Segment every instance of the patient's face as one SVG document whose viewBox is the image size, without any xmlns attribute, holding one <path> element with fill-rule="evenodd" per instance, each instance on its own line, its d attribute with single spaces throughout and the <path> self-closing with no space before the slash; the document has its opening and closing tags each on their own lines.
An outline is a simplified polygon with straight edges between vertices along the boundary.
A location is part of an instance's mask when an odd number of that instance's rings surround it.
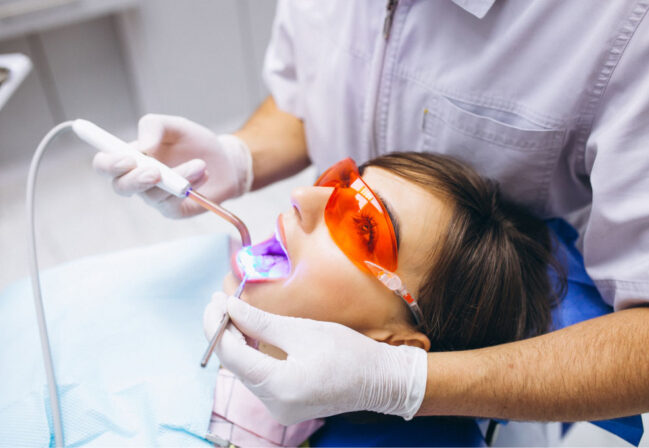
<svg viewBox="0 0 649 448">
<path fill-rule="evenodd" d="M 412 333 L 410 312 L 404 301 L 390 291 L 371 275 L 358 269 L 337 246 L 330 236 L 323 213 L 332 189 L 327 187 L 302 187 L 294 190 L 291 196 L 292 209 L 281 214 L 280 218 L 284 232 L 285 244 L 291 264 L 291 271 L 288 278 L 273 282 L 247 284 L 242 298 L 254 306 L 272 313 L 340 323 L 376 339 L 396 344 L 408 342 L 403 339 L 408 332 Z M 361 177 L 383 199 L 399 223 L 400 242 L 397 273 L 411 293 L 415 296 L 431 263 L 432 253 L 448 220 L 448 209 L 442 201 L 420 187 L 383 169 L 369 166 Z M 230 295 L 236 290 L 239 279 L 231 272 L 224 281 L 224 291 Z"/>
</svg>

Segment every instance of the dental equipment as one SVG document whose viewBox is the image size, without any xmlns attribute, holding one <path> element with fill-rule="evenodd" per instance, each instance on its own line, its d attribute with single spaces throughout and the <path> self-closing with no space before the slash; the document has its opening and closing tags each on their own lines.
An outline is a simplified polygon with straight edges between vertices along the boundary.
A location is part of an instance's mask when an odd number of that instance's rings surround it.
<svg viewBox="0 0 649 448">
<path fill-rule="evenodd" d="M 249 231 L 240 219 L 225 209 L 192 190 L 190 183 L 167 166 L 151 157 L 147 156 L 101 128 L 86 120 L 79 119 L 61 123 L 48 132 L 39 144 L 31 162 L 28 176 L 26 200 L 28 224 L 30 232 L 28 244 L 30 256 L 29 260 L 30 274 L 42 352 L 48 387 L 56 447 L 64 447 L 64 438 L 60 404 L 55 374 L 42 297 L 35 238 L 35 215 L 34 211 L 36 178 L 44 151 L 55 137 L 71 129 L 81 139 L 95 148 L 105 152 L 117 152 L 127 154 L 135 159 L 139 166 L 153 166 L 160 171 L 161 177 L 158 187 L 180 198 L 189 197 L 205 208 L 217 214 L 236 227 L 240 235 L 244 247 L 250 246 L 251 242 Z M 239 287 L 244 289 L 245 279 Z"/>
<path fill-rule="evenodd" d="M 205 368 L 216 346 L 223 334 L 227 325 L 230 321 L 229 315 L 226 311 L 218 325 L 216 330 L 205 353 L 201 362 L 201 367 Z M 241 281 L 235 293 L 234 292 L 234 297 L 240 299 L 242 293 L 246 283 L 248 279 L 248 275 L 246 274 Z"/>
<path fill-rule="evenodd" d="M 251 246 L 251 240 L 249 232 L 245 224 L 236 216 L 219 205 L 212 202 L 192 189 L 189 182 L 163 163 L 136 150 L 126 143 L 89 121 L 79 119 L 74 121 L 72 128 L 79 137 L 92 146 L 104 152 L 119 152 L 130 155 L 135 158 L 139 166 L 153 166 L 161 172 L 161 180 L 156 186 L 178 197 L 189 197 L 206 209 L 215 213 L 235 226 L 239 232 L 243 248 Z M 229 321 L 229 317 L 226 313 L 208 347 L 201 361 L 201 367 L 206 367 L 216 344 L 220 338 L 225 327 Z M 245 275 L 234 295 L 239 298 L 248 279 Z"/>
<path fill-rule="evenodd" d="M 32 68 L 32 64 L 29 58 L 23 54 L 15 53 L 10 54 L 0 54 L 0 110 L 1 110 L 24 80 L 30 72 Z"/>
<path fill-rule="evenodd" d="M 101 151 L 109 153 L 121 153 L 126 154 L 134 158 L 139 166 L 148 166 L 157 168 L 161 175 L 161 180 L 156 186 L 177 197 L 188 197 L 206 209 L 215 213 L 236 227 L 240 235 L 243 247 L 250 246 L 251 240 L 249 232 L 245 224 L 236 216 L 221 206 L 210 201 L 199 193 L 193 191 L 191 185 L 186 179 L 174 172 L 171 168 L 157 160 L 138 151 L 123 141 L 87 120 L 78 119 L 73 122 L 72 127 L 77 136 L 90 145 Z"/>
</svg>

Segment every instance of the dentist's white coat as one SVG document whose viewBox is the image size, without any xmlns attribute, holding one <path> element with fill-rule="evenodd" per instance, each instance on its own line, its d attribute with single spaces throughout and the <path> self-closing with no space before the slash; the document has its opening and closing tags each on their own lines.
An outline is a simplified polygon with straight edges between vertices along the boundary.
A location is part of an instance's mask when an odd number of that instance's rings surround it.
<svg viewBox="0 0 649 448">
<path fill-rule="evenodd" d="M 473 164 L 482 174 L 498 179 L 505 194 L 547 216 L 563 216 L 590 207 L 582 232 L 586 268 L 605 300 L 619 310 L 649 300 L 649 25 L 647 0 L 531 1 L 491 0 L 399 0 L 387 40 L 383 34 L 386 4 L 376 0 L 302 0 L 293 2 L 280 0 L 264 71 L 265 81 L 280 108 L 304 120 L 311 159 L 320 171 L 348 155 L 360 162 L 379 154 L 397 150 L 433 151 L 455 155 Z"/>
</svg>

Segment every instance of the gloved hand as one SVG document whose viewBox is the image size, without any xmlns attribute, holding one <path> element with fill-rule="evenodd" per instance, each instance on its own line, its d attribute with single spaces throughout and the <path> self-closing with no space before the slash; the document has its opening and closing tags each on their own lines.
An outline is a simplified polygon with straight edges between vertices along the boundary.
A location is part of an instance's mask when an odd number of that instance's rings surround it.
<svg viewBox="0 0 649 448">
<path fill-rule="evenodd" d="M 226 298 L 224 293 L 216 293 L 205 311 L 204 320 L 206 336 L 211 337 L 226 307 L 234 324 L 246 335 L 278 347 L 288 354 L 287 359 L 281 361 L 266 355 L 245 344 L 242 334 L 231 323 L 214 351 L 224 367 L 236 374 L 246 386 L 262 400 L 273 415 L 281 423 L 287 425 L 314 418 L 361 410 L 367 410 L 396 415 L 409 419 L 413 417 L 421 405 L 425 392 L 427 372 L 427 353 L 422 349 L 406 346 L 393 346 L 375 341 L 340 324 L 274 315 L 255 308 L 233 297 Z"/>
<path fill-rule="evenodd" d="M 205 127 L 184 118 L 175 116 L 148 114 L 141 118 L 138 125 L 138 140 L 132 143 L 135 148 L 159 160 L 172 168 L 191 183 L 193 187 L 210 199 L 218 203 L 241 195 L 250 190 L 253 178 L 252 167 L 252 158 L 249 149 L 243 140 L 233 135 L 217 135 Z M 113 187 L 118 194 L 125 195 L 140 193 L 146 202 L 157 208 L 163 215 L 174 218 L 187 217 L 200 213 L 204 210 L 192 201 L 171 195 L 153 186 L 160 181 L 160 171 L 152 167 L 138 168 L 134 159 L 126 155 L 98 152 L 93 159 L 93 165 L 96 170 L 113 178 Z"/>
</svg>

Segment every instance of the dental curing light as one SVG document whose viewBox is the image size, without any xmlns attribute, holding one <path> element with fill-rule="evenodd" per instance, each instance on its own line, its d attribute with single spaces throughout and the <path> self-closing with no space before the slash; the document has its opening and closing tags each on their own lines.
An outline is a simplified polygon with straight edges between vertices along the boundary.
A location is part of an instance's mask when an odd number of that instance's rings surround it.
<svg viewBox="0 0 649 448">
<path fill-rule="evenodd" d="M 79 138 L 95 148 L 106 153 L 118 153 L 125 154 L 134 158 L 140 167 L 153 167 L 159 170 L 162 179 L 156 186 L 175 196 L 182 198 L 189 197 L 204 208 L 215 213 L 236 227 L 240 235 L 243 247 L 250 246 L 251 240 L 249 232 L 245 224 L 236 216 L 221 206 L 210 201 L 200 194 L 192 190 L 191 183 L 175 172 L 171 168 L 159 161 L 142 153 L 123 141 L 96 125 L 86 120 L 78 119 L 72 123 L 72 128 Z"/>
<path fill-rule="evenodd" d="M 86 120 L 78 119 L 72 123 L 72 129 L 82 140 L 101 151 L 111 153 L 122 153 L 134 157 L 139 167 L 155 167 L 161 173 L 161 180 L 156 186 L 180 198 L 189 197 L 204 208 L 217 214 L 235 226 L 239 232 L 243 248 L 250 247 L 251 241 L 249 232 L 245 224 L 236 216 L 219 205 L 212 202 L 198 193 L 192 190 L 190 182 L 175 172 L 171 168 L 157 160 L 142 153 L 98 126 Z M 222 328 L 214 335 L 201 362 L 201 367 L 206 367 L 215 346 L 222 335 L 222 331 L 229 320 L 224 317 L 221 323 Z M 237 296 L 239 298 L 247 281 L 245 277 L 239 287 Z M 226 312 L 225 316 L 229 317 Z"/>
</svg>

